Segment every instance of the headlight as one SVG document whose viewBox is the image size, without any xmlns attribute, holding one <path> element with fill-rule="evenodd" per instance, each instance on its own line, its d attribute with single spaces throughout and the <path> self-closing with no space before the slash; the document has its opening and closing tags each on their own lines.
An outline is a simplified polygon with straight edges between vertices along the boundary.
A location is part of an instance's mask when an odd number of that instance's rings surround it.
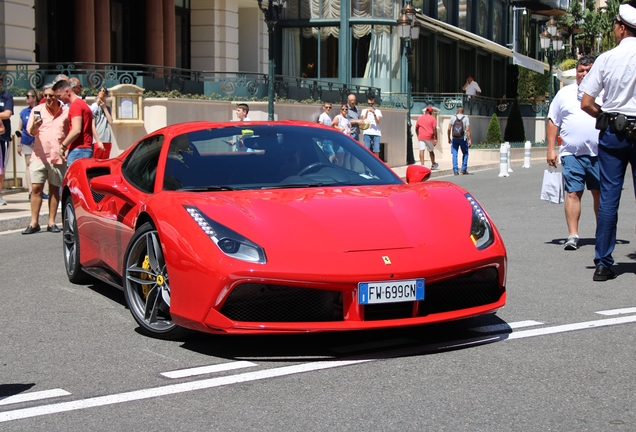
<svg viewBox="0 0 636 432">
<path fill-rule="evenodd" d="M 266 257 L 263 248 L 238 233 L 223 225 L 214 221 L 199 211 L 196 207 L 190 206 L 184 206 L 185 209 L 199 226 L 223 253 L 230 257 L 249 262 L 262 264 L 266 263 Z"/>
<path fill-rule="evenodd" d="M 481 250 L 491 245 L 494 241 L 494 239 L 492 227 L 482 208 L 476 200 L 469 194 L 465 194 L 465 196 L 471 205 L 472 211 L 472 219 L 470 237 L 477 248 Z"/>
</svg>

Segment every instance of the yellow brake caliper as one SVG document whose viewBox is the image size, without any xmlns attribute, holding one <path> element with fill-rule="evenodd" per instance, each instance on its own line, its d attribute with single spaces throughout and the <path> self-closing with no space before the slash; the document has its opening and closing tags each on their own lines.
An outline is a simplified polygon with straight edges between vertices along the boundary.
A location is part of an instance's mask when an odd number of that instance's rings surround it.
<svg viewBox="0 0 636 432">
<path fill-rule="evenodd" d="M 142 290 L 144 298 L 147 299 L 147 297 L 152 287 L 152 285 L 148 284 L 143 284 L 142 286 Z M 141 267 L 146 270 L 152 269 L 151 268 L 148 255 L 146 255 Z M 148 274 L 144 273 L 141 273 L 141 279 L 146 280 L 152 280 L 152 276 Z"/>
</svg>

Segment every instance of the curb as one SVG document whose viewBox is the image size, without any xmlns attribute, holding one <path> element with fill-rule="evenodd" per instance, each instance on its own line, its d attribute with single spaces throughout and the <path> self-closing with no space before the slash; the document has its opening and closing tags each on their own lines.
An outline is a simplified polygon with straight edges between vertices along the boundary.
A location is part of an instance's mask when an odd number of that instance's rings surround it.
<svg viewBox="0 0 636 432">
<path fill-rule="evenodd" d="M 29 224 L 31 220 L 31 216 L 19 216 L 15 217 L 6 217 L 0 218 L 0 232 L 25 229 Z M 48 212 L 46 213 L 40 213 L 39 224 L 46 227 L 48 223 Z M 62 219 L 61 215 L 59 213 L 56 218 L 56 223 L 61 223 Z"/>
</svg>

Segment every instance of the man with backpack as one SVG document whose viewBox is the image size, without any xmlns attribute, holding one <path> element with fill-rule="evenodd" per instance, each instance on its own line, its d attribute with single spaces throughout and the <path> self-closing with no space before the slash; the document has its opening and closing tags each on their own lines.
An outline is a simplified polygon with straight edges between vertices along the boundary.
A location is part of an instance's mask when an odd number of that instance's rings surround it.
<svg viewBox="0 0 636 432">
<path fill-rule="evenodd" d="M 468 148 L 472 145 L 469 120 L 467 116 L 463 115 L 463 107 L 459 106 L 455 114 L 450 119 L 448 130 L 448 141 L 451 146 L 452 159 L 454 175 L 459 175 L 458 164 L 458 151 L 461 147 L 462 155 L 462 161 L 461 174 L 465 175 L 469 174 L 467 170 L 468 154 Z"/>
</svg>

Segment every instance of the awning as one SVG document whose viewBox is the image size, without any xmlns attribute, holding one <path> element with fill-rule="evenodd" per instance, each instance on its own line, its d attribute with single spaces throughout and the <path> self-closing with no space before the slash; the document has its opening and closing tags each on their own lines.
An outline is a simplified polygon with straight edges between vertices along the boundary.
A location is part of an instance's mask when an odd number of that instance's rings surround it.
<svg viewBox="0 0 636 432">
<path fill-rule="evenodd" d="M 511 49 L 470 32 L 424 15 L 418 14 L 417 17 L 421 24 L 421 28 L 432 33 L 440 34 L 452 39 L 464 42 L 468 44 L 485 50 L 489 52 L 513 59 L 513 64 L 519 65 L 525 68 L 541 73 L 548 69 L 548 65 L 540 61 L 518 53 L 514 53 Z"/>
<path fill-rule="evenodd" d="M 518 53 L 513 53 L 513 64 L 522 66 L 523 67 L 534 71 L 542 74 L 550 67 L 544 63 L 540 61 Z"/>
<path fill-rule="evenodd" d="M 462 29 L 424 15 L 418 14 L 417 17 L 421 24 L 421 28 L 427 31 L 434 33 L 441 34 L 452 39 L 465 42 L 476 47 L 482 48 L 487 51 L 507 57 L 512 57 L 512 50 L 487 39 Z"/>
</svg>

